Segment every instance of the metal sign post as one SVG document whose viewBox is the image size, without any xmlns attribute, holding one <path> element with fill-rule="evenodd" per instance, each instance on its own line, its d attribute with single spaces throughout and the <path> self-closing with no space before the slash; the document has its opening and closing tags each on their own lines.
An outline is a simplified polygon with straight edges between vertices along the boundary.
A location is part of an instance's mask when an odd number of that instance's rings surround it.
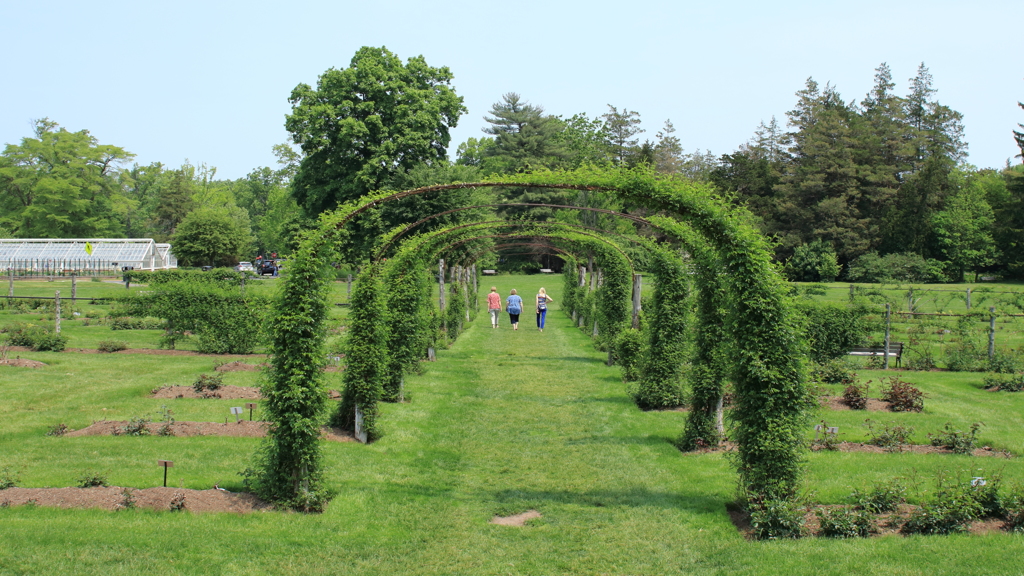
<svg viewBox="0 0 1024 576">
<path fill-rule="evenodd" d="M 243 409 L 240 407 L 232 407 L 230 408 L 231 414 L 233 414 L 236 418 L 236 423 L 239 423 L 241 420 L 241 414 L 243 413 Z"/>
<path fill-rule="evenodd" d="M 257 407 L 257 403 L 246 403 L 244 407 L 250 411 L 250 421 L 254 420 L 253 419 L 253 410 Z"/>
<path fill-rule="evenodd" d="M 163 486 L 166 487 L 167 485 L 167 477 L 168 473 L 167 470 L 169 467 L 173 467 L 174 463 L 173 461 L 163 460 L 158 460 L 158 465 L 164 467 L 164 473 Z"/>
</svg>

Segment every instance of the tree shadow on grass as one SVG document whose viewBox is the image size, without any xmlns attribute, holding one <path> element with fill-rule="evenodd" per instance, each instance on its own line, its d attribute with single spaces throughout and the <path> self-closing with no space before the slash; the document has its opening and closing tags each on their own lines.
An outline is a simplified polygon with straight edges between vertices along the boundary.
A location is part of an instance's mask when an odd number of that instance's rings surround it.
<svg viewBox="0 0 1024 576">
<path fill-rule="evenodd" d="M 542 509 L 545 504 L 560 504 L 599 507 L 652 507 L 674 510 L 684 510 L 706 514 L 725 515 L 725 501 L 722 497 L 708 494 L 691 494 L 641 488 L 632 488 L 623 490 L 603 489 L 580 491 L 517 489 L 507 489 L 479 494 L 482 499 L 493 501 L 507 508 Z"/>
</svg>

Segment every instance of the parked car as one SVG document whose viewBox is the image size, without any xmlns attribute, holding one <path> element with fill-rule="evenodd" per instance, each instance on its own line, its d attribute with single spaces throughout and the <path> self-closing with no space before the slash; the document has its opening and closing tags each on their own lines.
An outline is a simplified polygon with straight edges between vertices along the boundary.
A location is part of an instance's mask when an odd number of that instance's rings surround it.
<svg viewBox="0 0 1024 576">
<path fill-rule="evenodd" d="M 233 268 L 237 271 L 243 272 L 244 271 L 254 271 L 254 267 L 251 262 L 240 262 Z"/>
<path fill-rule="evenodd" d="M 259 266 L 257 273 L 262 276 L 263 275 L 276 275 L 278 268 L 277 263 L 273 260 L 264 260 Z"/>
</svg>

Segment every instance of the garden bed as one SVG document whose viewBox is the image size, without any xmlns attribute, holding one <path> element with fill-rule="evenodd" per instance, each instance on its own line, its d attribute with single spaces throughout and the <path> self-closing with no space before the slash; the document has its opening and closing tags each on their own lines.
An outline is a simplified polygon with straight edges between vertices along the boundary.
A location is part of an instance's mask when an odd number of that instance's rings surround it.
<svg viewBox="0 0 1024 576">
<path fill-rule="evenodd" d="M 0 366 L 24 367 L 31 368 L 40 368 L 46 366 L 45 363 L 33 360 L 17 358 L 12 359 L 4 359 L 0 360 Z"/>
<path fill-rule="evenodd" d="M 201 422 L 179 421 L 170 424 L 167 436 L 180 436 L 184 437 L 201 436 L 264 437 L 267 433 L 268 422 L 243 420 L 238 422 Z M 123 428 L 130 422 L 126 421 L 114 421 L 102 420 L 82 429 L 67 432 L 64 436 L 73 437 L 85 436 L 124 435 Z M 327 440 L 341 442 L 358 442 L 351 433 L 334 428 L 324 426 L 322 430 L 322 437 Z M 145 425 L 149 435 L 157 436 L 164 422 L 150 422 Z"/>
<path fill-rule="evenodd" d="M 172 510 L 172 503 L 175 509 L 201 513 L 212 512 L 226 512 L 240 514 L 271 510 L 274 506 L 249 493 L 234 493 L 219 488 L 204 490 L 164 487 L 140 489 L 111 486 L 84 488 L 73 487 L 57 488 L 8 488 L 0 491 L 0 506 L 16 506 L 29 504 L 39 506 L 62 508 L 99 508 L 109 510 L 122 510 L 132 507 L 159 510 Z"/>
<path fill-rule="evenodd" d="M 913 444 L 904 444 L 895 449 L 890 450 L 883 447 L 872 444 L 856 442 L 842 442 L 837 445 L 837 452 L 859 452 L 874 453 L 903 452 L 919 454 L 955 454 L 951 449 L 941 446 Z M 973 449 L 971 455 L 983 457 L 997 457 L 1012 458 L 1012 454 L 1006 451 L 996 451 L 989 446 Z M 810 450 L 824 452 L 829 451 L 821 446 L 812 446 Z"/>
<path fill-rule="evenodd" d="M 854 410 L 844 400 L 842 396 L 830 396 L 826 397 L 822 397 L 821 401 L 822 406 L 832 410 L 846 411 L 847 410 Z M 890 411 L 890 403 L 879 399 L 871 398 L 867 398 L 865 411 L 871 412 L 874 411 Z"/>
<path fill-rule="evenodd" d="M 212 390 L 197 391 L 194 386 L 166 386 L 154 389 L 151 393 L 152 398 L 181 398 L 204 399 L 216 398 L 225 399 L 258 399 L 262 398 L 258 387 L 251 387 L 224 385 Z"/>
</svg>

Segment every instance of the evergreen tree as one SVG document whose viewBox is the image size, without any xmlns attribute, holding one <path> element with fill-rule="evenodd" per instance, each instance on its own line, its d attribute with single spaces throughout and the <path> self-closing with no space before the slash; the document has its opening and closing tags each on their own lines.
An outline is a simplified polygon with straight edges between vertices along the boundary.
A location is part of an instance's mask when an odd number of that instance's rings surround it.
<svg viewBox="0 0 1024 576">
<path fill-rule="evenodd" d="M 626 165 L 629 156 L 637 150 L 639 142 L 638 135 L 644 132 L 640 125 L 640 113 L 624 109 L 620 112 L 616 107 L 608 104 L 609 111 L 602 116 L 605 122 L 605 130 L 609 137 L 609 144 L 614 158 L 617 165 L 622 166 Z"/>
</svg>

